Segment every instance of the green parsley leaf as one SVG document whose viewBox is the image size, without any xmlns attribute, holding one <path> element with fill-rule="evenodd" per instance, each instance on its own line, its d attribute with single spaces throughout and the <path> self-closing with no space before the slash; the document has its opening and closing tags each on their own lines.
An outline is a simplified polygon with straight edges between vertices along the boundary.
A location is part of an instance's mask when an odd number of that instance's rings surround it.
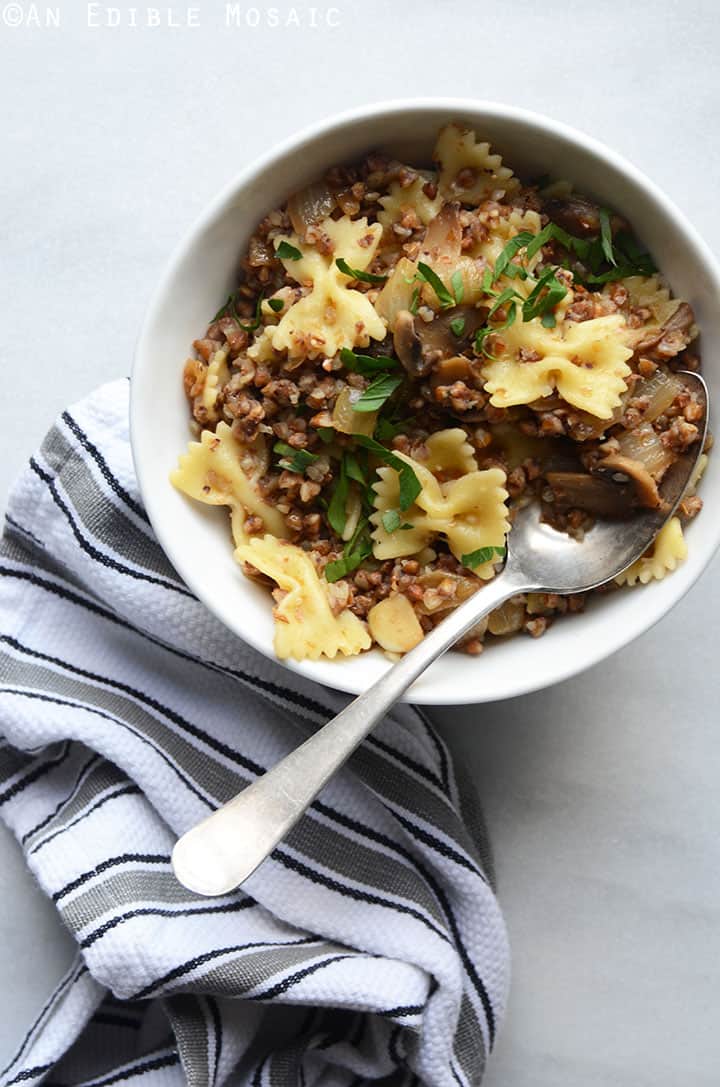
<svg viewBox="0 0 720 1087">
<path fill-rule="evenodd" d="M 420 287 L 416 286 L 412 292 L 411 301 L 409 307 L 409 312 L 413 314 L 413 315 L 417 314 L 419 304 L 420 296 Z"/>
<path fill-rule="evenodd" d="M 461 556 L 461 561 L 462 565 L 472 569 L 486 563 L 496 557 L 504 557 L 506 553 L 506 547 L 490 546 L 478 549 L 470 553 Z"/>
<path fill-rule="evenodd" d="M 237 309 L 237 299 L 238 291 L 228 296 L 228 298 L 225 303 L 212 319 L 213 323 L 224 316 L 230 316 L 235 320 L 241 329 L 248 332 L 252 332 L 256 330 L 261 323 L 261 306 L 263 299 L 262 294 L 257 298 L 253 320 L 248 324 L 243 323 Z"/>
<path fill-rule="evenodd" d="M 403 377 L 384 374 L 376 378 L 366 389 L 358 400 L 352 406 L 354 412 L 372 412 L 377 411 L 402 383 Z"/>
<path fill-rule="evenodd" d="M 637 266 L 625 265 L 618 265 L 618 266 L 603 273 L 599 274 L 590 274 L 585 277 L 584 282 L 591 285 L 599 285 L 636 275 L 649 275 L 653 273 L 645 268 L 641 268 Z"/>
<path fill-rule="evenodd" d="M 425 263 L 420 261 L 418 264 L 418 275 L 432 287 L 440 303 L 442 308 L 448 308 L 454 306 L 456 302 L 455 298 L 442 281 L 435 271 Z"/>
<path fill-rule="evenodd" d="M 614 249 L 620 252 L 626 263 L 634 268 L 635 274 L 650 275 L 657 272 L 657 268 L 650 254 L 646 251 L 628 230 L 619 231 L 614 240 Z"/>
<path fill-rule="evenodd" d="M 358 567 L 372 552 L 372 548 L 370 547 L 357 551 L 342 558 L 328 563 L 324 570 L 325 581 L 333 583 L 344 577 Z"/>
<path fill-rule="evenodd" d="M 420 482 L 411 466 L 395 454 L 376 441 L 363 435 L 354 435 L 355 441 L 372 453 L 380 460 L 392 467 L 398 472 L 400 488 L 399 497 L 399 503 L 401 511 L 407 510 L 413 503 L 422 489 Z"/>
<path fill-rule="evenodd" d="M 318 459 L 318 455 L 310 453 L 309 451 L 302 449 L 296 449 L 284 442 L 278 441 L 273 446 L 274 452 L 281 454 L 283 458 L 279 462 L 280 467 L 292 472 L 302 474 L 309 465 L 313 463 Z"/>
<path fill-rule="evenodd" d="M 335 264 L 342 273 L 354 280 L 373 284 L 384 283 L 388 277 L 387 275 L 379 275 L 370 273 L 350 267 L 344 258 L 337 258 Z"/>
<path fill-rule="evenodd" d="M 489 326 L 486 326 L 478 329 L 475 336 L 474 347 L 476 354 L 483 355 L 488 358 L 492 359 L 493 357 L 487 349 L 486 344 L 487 338 L 497 330 Z"/>
<path fill-rule="evenodd" d="M 382 418 L 378 419 L 375 430 L 375 437 L 383 441 L 388 441 L 395 437 L 397 434 L 407 430 L 415 420 L 413 416 L 403 420 L 390 420 Z"/>
<path fill-rule="evenodd" d="M 333 583 L 354 570 L 368 557 L 372 554 L 372 542 L 369 535 L 367 519 L 361 519 L 350 541 L 346 543 L 342 558 L 329 563 L 325 567 L 324 574 L 326 581 Z"/>
<path fill-rule="evenodd" d="M 531 293 L 523 303 L 522 309 L 523 319 L 526 322 L 553 311 L 555 307 L 567 294 L 567 287 L 555 275 L 556 268 L 549 268 L 541 275 Z"/>
<path fill-rule="evenodd" d="M 349 491 L 349 483 L 346 470 L 345 457 L 340 463 L 340 471 L 327 511 L 327 518 L 334 531 L 341 537 L 344 531 L 347 513 L 346 507 Z"/>
<path fill-rule="evenodd" d="M 457 304 L 461 303 L 464 297 L 464 285 L 462 273 L 458 268 L 451 276 L 451 284 L 455 300 Z"/>
<path fill-rule="evenodd" d="M 298 261 L 302 259 L 302 255 L 301 251 L 284 240 L 282 240 L 276 249 L 276 256 L 282 260 L 289 260 Z"/>
<path fill-rule="evenodd" d="M 398 510 L 390 510 L 382 515 L 382 523 L 385 530 L 390 534 L 398 530 L 406 530 L 414 527 L 407 522 L 403 523 L 402 518 Z"/>
<path fill-rule="evenodd" d="M 608 263 L 614 266 L 618 265 L 613 250 L 613 244 L 610 214 L 606 208 L 599 208 L 600 233 L 601 245 L 602 251 Z"/>
<path fill-rule="evenodd" d="M 516 302 L 517 298 L 522 300 L 522 296 L 513 288 L 507 288 L 496 297 L 495 301 L 488 314 L 488 319 L 492 317 L 500 307 L 510 304 L 508 308 L 508 317 L 509 319 L 512 312 L 512 319 L 506 320 L 505 327 L 510 327 L 515 319 Z"/>
<path fill-rule="evenodd" d="M 222 317 L 228 315 L 228 311 L 233 305 L 235 296 L 231 293 L 223 305 L 215 314 L 211 320 L 211 324 L 217 321 Z"/>
<path fill-rule="evenodd" d="M 581 239 L 571 235 L 556 224 L 551 222 L 546 225 L 537 235 L 531 236 L 531 241 L 527 244 L 526 253 L 529 260 L 546 244 L 550 241 L 557 241 L 565 248 L 576 255 L 581 259 L 587 259 L 593 245 L 592 241 Z"/>
<path fill-rule="evenodd" d="M 340 357 L 346 369 L 360 373 L 366 376 L 390 369 L 397 369 L 400 364 L 398 360 L 388 356 L 382 355 L 376 357 L 358 354 L 347 348 L 341 348 Z"/>
<path fill-rule="evenodd" d="M 367 477 L 358 460 L 353 453 L 345 452 L 344 459 L 345 470 L 348 478 L 355 481 L 363 487 L 367 486 Z"/>
<path fill-rule="evenodd" d="M 268 304 L 272 310 L 276 313 L 280 312 L 284 307 L 284 301 L 279 298 L 272 298 L 268 300 Z"/>
<path fill-rule="evenodd" d="M 492 280 L 496 280 L 503 274 L 514 257 L 525 247 L 529 245 L 535 236 L 526 231 L 522 231 L 510 240 L 503 249 L 495 262 Z"/>
<path fill-rule="evenodd" d="M 317 433 L 321 440 L 325 444 L 330 444 L 335 439 L 336 431 L 331 427 L 317 427 Z"/>
<path fill-rule="evenodd" d="M 457 337 L 461 337 L 465 330 L 465 317 L 458 317 L 449 322 L 450 331 Z"/>
</svg>

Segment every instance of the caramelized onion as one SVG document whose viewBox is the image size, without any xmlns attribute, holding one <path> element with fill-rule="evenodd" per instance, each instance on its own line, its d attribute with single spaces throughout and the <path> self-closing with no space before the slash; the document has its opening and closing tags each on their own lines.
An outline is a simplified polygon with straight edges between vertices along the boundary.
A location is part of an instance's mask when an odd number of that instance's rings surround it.
<svg viewBox="0 0 720 1087">
<path fill-rule="evenodd" d="M 621 455 L 631 460 L 639 461 L 651 476 L 657 481 L 661 479 L 664 473 L 675 458 L 672 452 L 665 447 L 650 423 L 644 423 L 639 427 L 625 432 L 618 436 L 619 451 Z"/>
<path fill-rule="evenodd" d="M 374 432 L 377 420 L 377 412 L 356 412 L 353 407 L 362 394 L 362 390 L 360 390 L 345 386 L 337 397 L 332 414 L 332 425 L 335 430 L 348 435 L 359 434 L 371 437 Z"/>
<path fill-rule="evenodd" d="M 329 216 L 335 207 L 336 202 L 335 197 L 325 182 L 317 182 L 293 194 L 288 201 L 287 209 L 294 231 L 302 238 L 309 227 L 318 223 Z"/>
<path fill-rule="evenodd" d="M 423 596 L 416 606 L 418 611 L 423 614 L 429 615 L 453 608 L 467 599 L 481 586 L 477 578 L 473 578 L 441 570 L 432 570 L 419 576 L 417 582 L 419 586 L 423 591 Z M 448 589 L 453 588 L 451 593 L 437 591 L 445 582 Z"/>
<path fill-rule="evenodd" d="M 633 394 L 634 398 L 640 396 L 649 398 L 648 406 L 642 413 L 644 421 L 652 422 L 668 409 L 677 395 L 683 390 L 684 386 L 680 378 L 659 367 L 656 372 L 649 378 L 643 380 L 636 386 Z"/>
<path fill-rule="evenodd" d="M 521 629 L 524 621 L 525 613 L 525 605 L 523 596 L 517 596 L 508 600 L 502 605 L 490 613 L 488 617 L 488 631 L 495 636 L 502 636 L 515 633 Z"/>
</svg>

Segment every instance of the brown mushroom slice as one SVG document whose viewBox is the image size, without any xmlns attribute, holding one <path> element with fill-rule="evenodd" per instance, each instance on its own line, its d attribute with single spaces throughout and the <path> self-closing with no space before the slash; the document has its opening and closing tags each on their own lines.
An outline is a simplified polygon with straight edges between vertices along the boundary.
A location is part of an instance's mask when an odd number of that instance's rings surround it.
<svg viewBox="0 0 720 1087">
<path fill-rule="evenodd" d="M 625 485 L 628 480 L 634 485 L 638 505 L 646 508 L 657 509 L 661 504 L 661 498 L 655 481 L 641 461 L 618 454 L 611 454 L 598 463 L 595 472 L 604 476 L 609 475 L 613 482 Z"/>
<path fill-rule="evenodd" d="M 660 328 L 651 330 L 635 344 L 635 354 L 652 354 L 657 351 L 662 358 L 670 358 L 685 348 L 692 338 L 692 334 L 695 318 L 693 309 L 688 303 L 682 302 Z"/>
<path fill-rule="evenodd" d="M 631 516 L 637 505 L 635 485 L 629 479 L 622 483 L 580 471 L 547 472 L 546 478 L 549 486 L 553 492 L 555 508 L 562 511 L 573 509 L 579 509 L 595 516 L 611 519 L 623 519 Z"/>
<path fill-rule="evenodd" d="M 429 224 L 422 246 L 423 254 L 428 255 L 432 261 L 441 260 L 446 261 L 455 260 L 460 256 L 463 232 L 460 217 L 460 203 L 450 203 L 444 205 L 439 213 Z"/>
<path fill-rule="evenodd" d="M 425 377 L 441 360 L 455 358 L 485 322 L 487 309 L 470 306 L 456 306 L 427 323 L 407 310 L 402 310 L 396 315 L 393 339 L 395 353 L 411 377 Z M 462 333 L 458 336 L 453 331 L 450 325 L 462 320 Z"/>
<path fill-rule="evenodd" d="M 583 238 L 597 235 L 600 230 L 599 208 L 584 197 L 573 194 L 565 198 L 554 198 L 547 201 L 543 207 L 544 213 L 556 224 L 573 236 Z"/>
<path fill-rule="evenodd" d="M 423 345 L 417 330 L 418 323 L 411 312 L 407 310 L 402 310 L 396 315 L 393 343 L 395 354 L 411 377 L 421 377 L 428 373 L 431 368 L 432 363 L 423 357 Z"/>
</svg>

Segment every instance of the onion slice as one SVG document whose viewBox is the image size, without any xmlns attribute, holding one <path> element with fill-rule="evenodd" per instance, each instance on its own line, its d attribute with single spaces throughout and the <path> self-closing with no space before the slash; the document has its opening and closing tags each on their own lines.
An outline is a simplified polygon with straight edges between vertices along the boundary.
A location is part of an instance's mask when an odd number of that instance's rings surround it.
<svg viewBox="0 0 720 1087">
<path fill-rule="evenodd" d="M 294 230 L 298 236 L 303 237 L 309 227 L 315 225 L 329 216 L 335 207 L 336 201 L 333 194 L 325 182 L 316 182 L 301 190 L 292 194 L 288 201 L 287 209 Z"/>
</svg>

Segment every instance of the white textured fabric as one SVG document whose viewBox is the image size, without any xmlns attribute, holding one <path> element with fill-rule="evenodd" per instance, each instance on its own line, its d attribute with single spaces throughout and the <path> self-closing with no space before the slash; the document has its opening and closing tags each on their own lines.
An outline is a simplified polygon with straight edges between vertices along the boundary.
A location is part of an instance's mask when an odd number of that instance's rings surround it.
<svg viewBox="0 0 720 1087">
<path fill-rule="evenodd" d="M 490 880 L 482 826 L 471 790 L 459 782 L 442 742 L 417 708 L 401 707 L 366 742 L 242 891 L 207 901 L 177 884 L 168 861 L 174 839 L 277 760 L 344 704 L 346 697 L 308 683 L 240 643 L 195 600 L 170 566 L 154 538 L 136 490 L 127 434 L 127 382 L 116 382 L 64 413 L 18 483 L 10 501 L 0 567 L 0 814 L 22 844 L 29 865 L 78 942 L 78 959 L 1 1077 L 0 1084 L 108 1084 L 142 1076 L 156 1084 L 339 1087 L 377 1082 L 435 1087 L 478 1083 L 504 1011 L 508 981 L 507 938 Z"/>
</svg>

